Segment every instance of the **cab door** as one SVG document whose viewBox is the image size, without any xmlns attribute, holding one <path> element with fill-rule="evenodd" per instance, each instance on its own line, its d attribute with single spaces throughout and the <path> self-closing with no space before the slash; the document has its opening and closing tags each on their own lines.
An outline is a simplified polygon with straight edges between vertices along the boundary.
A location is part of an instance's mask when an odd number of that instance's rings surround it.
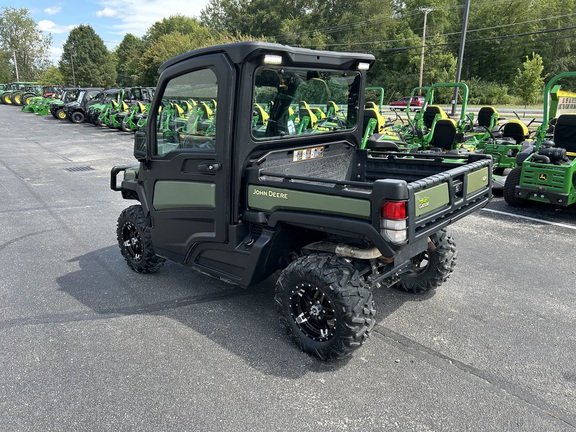
<svg viewBox="0 0 576 432">
<path fill-rule="evenodd" d="M 148 160 L 140 170 L 139 179 L 146 195 L 145 199 L 151 218 L 151 235 L 157 253 L 178 262 L 186 262 L 193 249 L 204 243 L 222 243 L 227 241 L 227 231 L 230 212 L 229 195 L 230 167 L 229 163 L 234 87 L 236 80 L 234 69 L 224 53 L 185 60 L 170 67 L 162 73 L 150 112 L 147 127 Z"/>
</svg>

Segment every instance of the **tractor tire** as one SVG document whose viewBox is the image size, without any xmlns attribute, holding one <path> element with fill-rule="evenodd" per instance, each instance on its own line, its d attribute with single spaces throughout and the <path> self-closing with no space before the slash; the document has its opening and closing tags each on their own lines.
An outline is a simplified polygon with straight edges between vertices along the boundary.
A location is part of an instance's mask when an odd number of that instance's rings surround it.
<svg viewBox="0 0 576 432">
<path fill-rule="evenodd" d="M 527 207 L 531 205 L 531 201 L 517 196 L 516 194 L 515 187 L 520 184 L 520 180 L 522 171 L 522 167 L 516 167 L 507 175 L 503 189 L 503 196 L 506 203 L 514 207 Z"/>
<path fill-rule="evenodd" d="M 2 102 L 7 105 L 12 105 L 12 102 L 10 93 L 6 93 L 2 95 Z"/>
<path fill-rule="evenodd" d="M 153 273 L 159 270 L 165 262 L 165 259 L 155 254 L 153 247 L 151 238 L 149 221 L 142 209 L 141 205 L 133 205 L 123 210 L 118 218 L 117 229 L 117 239 L 122 255 L 130 268 L 139 273 Z"/>
<path fill-rule="evenodd" d="M 26 93 L 21 97 L 22 105 L 24 106 L 28 106 L 30 103 L 31 99 L 35 97 L 36 96 L 32 93 Z"/>
<path fill-rule="evenodd" d="M 83 113 L 79 111 L 76 111 L 72 113 L 70 119 L 73 123 L 82 123 L 85 121 L 85 117 Z"/>
<path fill-rule="evenodd" d="M 376 322 L 374 304 L 372 293 L 362 278 L 350 263 L 344 259 L 331 254 L 313 254 L 298 258 L 283 270 L 276 284 L 275 300 L 281 326 L 301 350 L 321 360 L 334 360 L 346 357 L 363 344 Z"/>
<path fill-rule="evenodd" d="M 22 92 L 20 91 L 16 91 L 10 96 L 12 104 L 17 106 L 21 106 L 22 104 Z"/>
<path fill-rule="evenodd" d="M 443 229 L 438 232 L 431 235 L 430 239 L 433 246 L 413 258 L 408 272 L 401 274 L 397 287 L 416 294 L 421 294 L 437 288 L 445 282 L 453 271 L 456 264 L 457 249 L 452 237 L 447 234 L 446 229 Z"/>
</svg>

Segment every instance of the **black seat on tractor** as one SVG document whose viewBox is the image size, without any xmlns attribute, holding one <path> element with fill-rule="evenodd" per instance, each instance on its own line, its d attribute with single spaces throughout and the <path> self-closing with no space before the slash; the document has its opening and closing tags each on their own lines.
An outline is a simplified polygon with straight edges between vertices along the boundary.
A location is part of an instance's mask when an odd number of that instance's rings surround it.
<svg viewBox="0 0 576 432">
<path fill-rule="evenodd" d="M 430 143 L 431 147 L 439 148 L 443 150 L 448 151 L 452 149 L 456 138 L 457 132 L 456 122 L 452 119 L 439 119 L 436 123 L 433 133 L 431 142 Z"/>
<path fill-rule="evenodd" d="M 492 118 L 493 115 L 496 114 L 496 123 L 498 120 L 498 113 L 494 107 L 490 106 L 486 106 L 479 109 L 477 120 L 478 120 L 478 126 L 489 128 L 491 128 Z"/>
<path fill-rule="evenodd" d="M 570 157 L 576 156 L 576 114 L 561 114 L 557 120 L 554 129 L 554 142 L 556 147 L 565 148 Z"/>
<path fill-rule="evenodd" d="M 427 128 L 431 130 L 435 118 L 438 113 L 441 119 L 446 119 L 447 115 L 441 107 L 437 105 L 428 105 L 425 110 L 423 118 L 424 123 Z"/>
<path fill-rule="evenodd" d="M 503 126 L 502 136 L 505 138 L 511 138 L 515 140 L 516 144 L 520 144 L 529 137 L 529 131 L 527 127 L 522 121 L 518 120 L 510 120 Z"/>
</svg>

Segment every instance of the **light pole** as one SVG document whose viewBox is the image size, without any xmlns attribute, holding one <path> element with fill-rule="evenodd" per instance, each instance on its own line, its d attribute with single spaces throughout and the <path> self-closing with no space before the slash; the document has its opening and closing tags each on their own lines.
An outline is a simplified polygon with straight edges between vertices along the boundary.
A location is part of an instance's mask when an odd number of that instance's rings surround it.
<svg viewBox="0 0 576 432">
<path fill-rule="evenodd" d="M 465 0 L 465 7 L 463 17 L 463 21 L 459 51 L 457 62 L 456 80 L 455 82 L 459 83 L 461 78 L 461 74 L 463 58 L 466 39 L 467 28 L 468 24 L 468 18 L 470 7 L 470 0 Z M 458 87 L 455 87 L 454 94 L 452 102 L 452 106 L 451 115 L 455 117 L 456 111 L 456 106 L 458 94 Z"/>
<path fill-rule="evenodd" d="M 73 50 L 74 46 L 71 42 L 70 55 L 71 65 L 73 77 L 73 86 L 76 87 L 75 75 L 73 59 Z"/>
<path fill-rule="evenodd" d="M 16 56 L 16 50 L 14 50 L 13 53 L 14 67 L 15 65 L 16 81 L 18 82 L 20 81 L 19 76 L 18 66 Z"/>
<path fill-rule="evenodd" d="M 425 50 L 426 26 L 427 28 L 427 17 L 428 13 L 434 10 L 433 8 L 426 8 L 422 7 L 418 9 L 423 12 L 424 12 L 424 21 L 422 41 L 421 57 L 420 70 L 419 83 L 419 87 L 422 87 L 423 79 L 424 58 Z M 421 88 L 418 93 L 421 94 Z"/>
</svg>

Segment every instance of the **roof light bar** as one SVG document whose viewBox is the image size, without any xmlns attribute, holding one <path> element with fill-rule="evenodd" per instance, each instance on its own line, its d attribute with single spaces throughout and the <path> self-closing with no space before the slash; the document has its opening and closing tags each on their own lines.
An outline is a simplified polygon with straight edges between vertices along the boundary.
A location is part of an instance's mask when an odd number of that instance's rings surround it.
<svg viewBox="0 0 576 432">
<path fill-rule="evenodd" d="M 276 55 L 266 54 L 264 57 L 264 64 L 273 65 L 281 65 L 282 63 L 282 56 L 278 55 Z"/>
</svg>

